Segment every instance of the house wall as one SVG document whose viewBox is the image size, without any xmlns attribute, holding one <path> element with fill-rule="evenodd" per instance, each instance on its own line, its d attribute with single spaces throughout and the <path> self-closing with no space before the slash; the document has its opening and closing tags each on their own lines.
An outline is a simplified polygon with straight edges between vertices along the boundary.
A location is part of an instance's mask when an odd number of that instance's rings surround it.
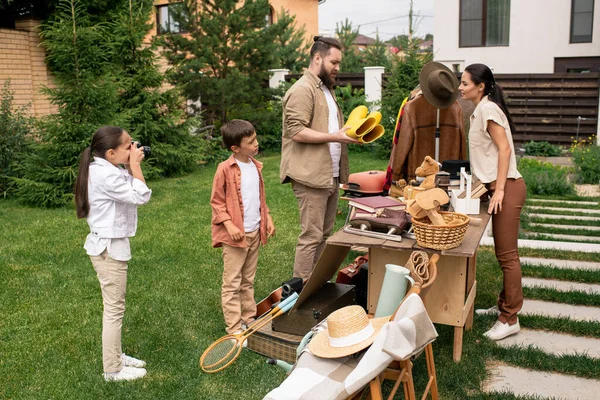
<svg viewBox="0 0 600 400">
<path fill-rule="evenodd" d="M 52 78 L 46 69 L 44 48 L 40 46 L 39 29 L 40 20 L 32 19 L 16 21 L 16 29 L 0 29 L 0 85 L 10 79 L 9 90 L 14 93 L 14 100 L 13 104 L 16 108 L 27 106 L 26 112 L 31 115 L 40 116 L 56 113 L 56 107 L 50 103 L 49 99 L 39 91 L 44 86 L 52 86 Z"/>
<path fill-rule="evenodd" d="M 271 0 L 269 1 L 275 12 L 275 16 L 279 13 L 282 7 L 290 14 L 296 16 L 295 23 L 298 28 L 304 26 L 306 31 L 305 35 L 307 42 L 312 43 L 312 37 L 319 34 L 318 25 L 318 0 Z"/>
<path fill-rule="evenodd" d="M 269 0 L 269 3 L 274 11 L 274 21 L 277 22 L 277 15 L 283 7 L 289 14 L 295 15 L 296 28 L 300 28 L 304 26 L 306 31 L 305 36 L 306 40 L 312 43 L 312 37 L 318 34 L 318 0 Z M 156 26 L 154 26 L 150 33 L 146 36 L 145 41 L 151 40 L 157 33 Z M 154 5 L 162 5 L 167 4 L 172 1 L 166 0 L 155 0 Z M 156 24 L 156 13 L 153 16 L 153 23 Z"/>
<path fill-rule="evenodd" d="M 459 71 L 463 71 L 465 66 L 475 63 L 483 63 L 491 67 L 495 73 L 554 73 L 554 57 L 600 57 L 600 3 L 596 0 L 593 21 L 593 43 L 570 44 L 571 0 L 511 0 L 509 46 L 459 48 L 459 0 L 435 0 L 434 17 L 434 60 L 442 63 L 452 68 L 453 64 L 459 64 Z"/>
</svg>

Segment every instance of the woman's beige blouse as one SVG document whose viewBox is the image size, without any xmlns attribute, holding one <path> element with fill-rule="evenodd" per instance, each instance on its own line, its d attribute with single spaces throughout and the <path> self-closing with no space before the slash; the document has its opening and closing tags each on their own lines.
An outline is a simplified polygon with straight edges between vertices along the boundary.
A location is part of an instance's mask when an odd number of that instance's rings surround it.
<svg viewBox="0 0 600 400">
<path fill-rule="evenodd" d="M 469 143 L 469 155 L 471 171 L 484 183 L 492 182 L 496 180 L 498 175 L 498 149 L 487 130 L 488 121 L 493 121 L 504 128 L 511 151 L 507 178 L 512 178 L 516 179 L 522 177 L 516 167 L 516 160 L 513 141 L 510 127 L 507 119 L 505 115 L 497 104 L 489 100 L 488 96 L 484 96 L 476 108 L 470 118 Z"/>
</svg>

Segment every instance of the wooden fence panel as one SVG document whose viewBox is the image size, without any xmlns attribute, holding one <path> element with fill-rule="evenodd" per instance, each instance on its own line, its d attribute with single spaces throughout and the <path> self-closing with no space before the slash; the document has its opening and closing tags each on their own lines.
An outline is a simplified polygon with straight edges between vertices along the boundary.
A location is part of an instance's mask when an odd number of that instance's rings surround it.
<svg viewBox="0 0 600 400">
<path fill-rule="evenodd" d="M 513 136 L 515 143 L 523 143 L 531 140 L 538 141 L 546 141 L 556 144 L 568 145 L 576 138 L 587 138 L 597 133 L 600 93 L 600 74 L 596 73 L 580 74 L 564 73 L 554 74 L 496 74 L 497 83 L 502 87 L 507 98 L 507 105 L 515 124 L 517 132 Z"/>
</svg>

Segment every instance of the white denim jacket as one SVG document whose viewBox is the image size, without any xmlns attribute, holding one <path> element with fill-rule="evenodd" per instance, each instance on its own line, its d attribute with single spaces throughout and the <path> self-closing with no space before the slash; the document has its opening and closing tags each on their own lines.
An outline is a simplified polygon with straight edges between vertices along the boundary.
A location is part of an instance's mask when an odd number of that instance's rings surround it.
<svg viewBox="0 0 600 400">
<path fill-rule="evenodd" d="M 137 229 L 137 206 L 145 204 L 149 201 L 152 191 L 141 181 L 132 177 L 127 170 L 113 165 L 103 158 L 95 157 L 89 168 L 88 187 L 88 197 L 90 208 L 87 221 L 91 231 L 86 240 L 85 248 L 89 255 L 98 255 L 108 247 L 109 253 L 111 252 L 111 241 L 118 253 L 115 259 L 130 259 L 128 239 L 119 243 L 115 239 L 134 237 Z"/>
</svg>

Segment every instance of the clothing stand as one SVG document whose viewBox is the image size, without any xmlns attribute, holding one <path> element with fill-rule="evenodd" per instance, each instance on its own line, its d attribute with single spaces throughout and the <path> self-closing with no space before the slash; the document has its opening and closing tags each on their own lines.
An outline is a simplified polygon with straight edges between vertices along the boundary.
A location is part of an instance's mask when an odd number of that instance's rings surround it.
<svg viewBox="0 0 600 400">
<path fill-rule="evenodd" d="M 440 123 L 439 125 L 440 117 L 440 109 L 436 107 L 436 120 L 435 141 L 435 161 L 439 163 L 439 151 L 440 131 Z"/>
</svg>

